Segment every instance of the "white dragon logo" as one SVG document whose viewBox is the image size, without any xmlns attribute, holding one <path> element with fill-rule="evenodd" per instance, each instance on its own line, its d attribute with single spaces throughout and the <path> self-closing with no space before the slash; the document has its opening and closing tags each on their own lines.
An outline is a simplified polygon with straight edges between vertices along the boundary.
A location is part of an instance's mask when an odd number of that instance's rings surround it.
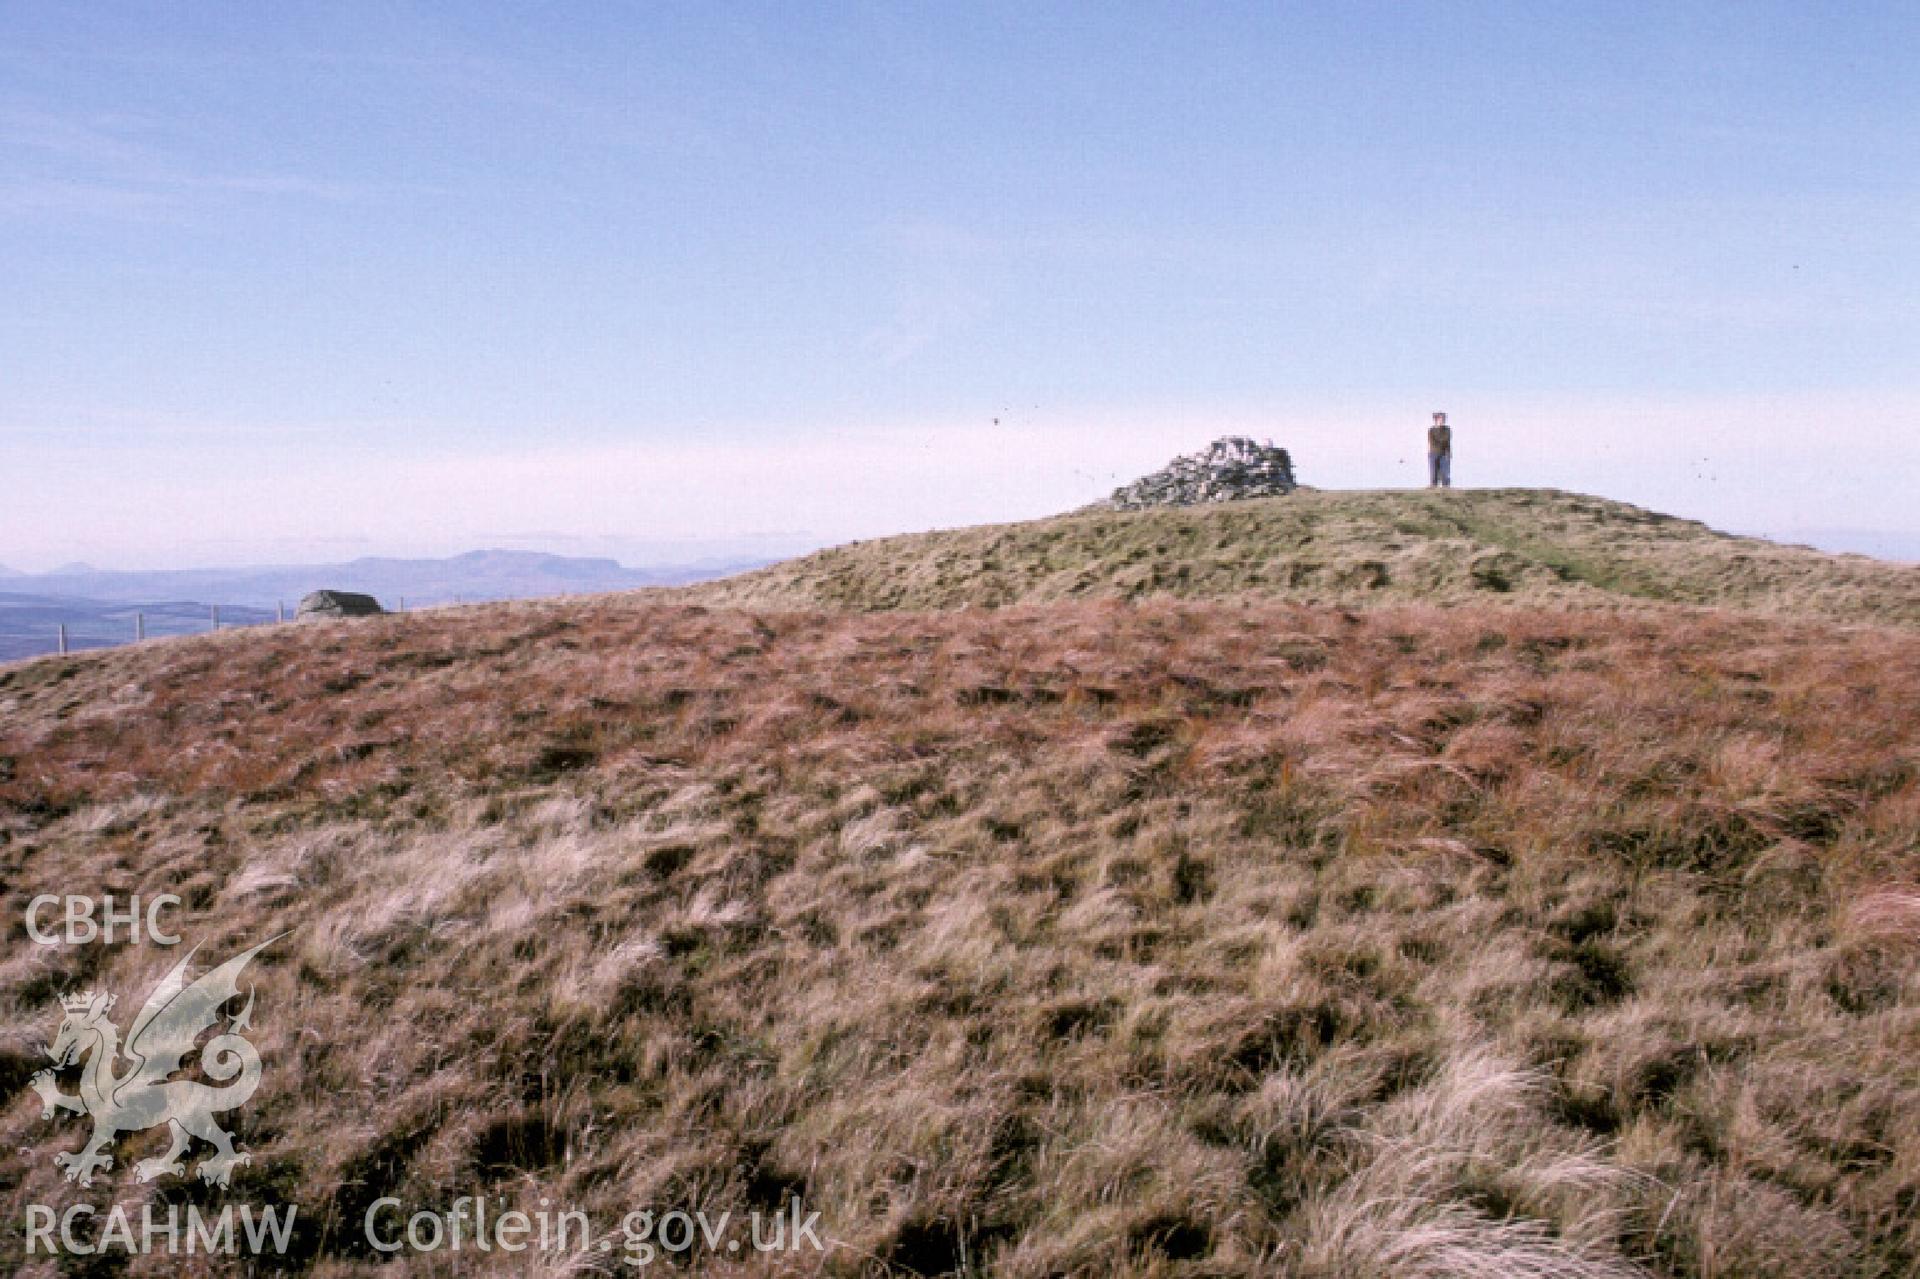
<svg viewBox="0 0 1920 1279">
<path fill-rule="evenodd" d="M 243 969 L 273 938 L 253 947 L 188 985 L 185 974 L 197 945 L 159 982 L 132 1023 L 124 1048 L 108 1015 L 116 997 L 91 991 L 62 997 L 65 1018 L 46 1051 L 56 1067 L 36 1073 L 29 1082 L 43 1100 L 42 1118 L 52 1118 L 58 1108 L 86 1114 L 95 1122 L 91 1139 L 82 1150 L 53 1156 L 68 1180 L 90 1187 L 94 1172 L 113 1166 L 108 1150 L 118 1134 L 167 1124 L 172 1144 L 162 1157 L 140 1161 L 134 1169 L 140 1182 L 184 1171 L 182 1157 L 195 1136 L 213 1145 L 217 1152 L 196 1165 L 201 1179 L 226 1187 L 234 1167 L 250 1162 L 250 1155 L 234 1151 L 230 1136 L 213 1120 L 216 1113 L 234 1109 L 249 1100 L 261 1078 L 261 1060 L 254 1046 L 239 1033 L 250 1028 L 253 992 L 238 1015 L 229 1014 L 227 1030 L 202 1045 L 199 1056 L 206 1075 L 219 1082 L 240 1077 L 219 1089 L 190 1079 L 170 1080 L 203 1031 L 217 1024 L 222 1007 L 239 993 L 237 982 Z M 58 1092 L 54 1071 L 71 1065 L 87 1057 L 77 1096 Z M 130 1063 L 124 1073 L 115 1074 L 115 1060 L 123 1056 Z"/>
</svg>

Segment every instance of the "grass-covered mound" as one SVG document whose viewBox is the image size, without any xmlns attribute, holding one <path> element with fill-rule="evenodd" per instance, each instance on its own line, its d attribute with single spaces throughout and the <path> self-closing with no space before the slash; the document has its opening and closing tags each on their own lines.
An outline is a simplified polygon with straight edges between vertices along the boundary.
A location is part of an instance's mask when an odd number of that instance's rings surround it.
<svg viewBox="0 0 1920 1279">
<path fill-rule="evenodd" d="M 1920 626 L 1920 568 L 1717 533 L 1705 526 L 1613 501 L 1550 490 L 1318 491 L 1196 507 L 1082 512 L 1031 522 L 908 535 L 838 547 L 723 581 L 688 588 L 686 599 L 773 608 L 945 609 L 1084 598 L 1219 598 L 1245 594 L 1307 602 L 1362 604 L 1404 601 L 1626 606 L 1666 603 L 1717 606 L 1767 614 Z"/>
</svg>

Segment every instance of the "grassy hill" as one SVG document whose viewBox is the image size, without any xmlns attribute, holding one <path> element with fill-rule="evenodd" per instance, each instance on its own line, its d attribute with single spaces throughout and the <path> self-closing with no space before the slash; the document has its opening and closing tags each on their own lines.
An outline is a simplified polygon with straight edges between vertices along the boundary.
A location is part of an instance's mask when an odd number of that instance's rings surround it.
<svg viewBox="0 0 1920 1279">
<path fill-rule="evenodd" d="M 1920 1255 L 1920 635 L 1687 610 L 1383 607 L 1352 612 L 1275 601 L 1072 601 L 985 613 L 752 613 L 640 596 L 458 609 L 211 636 L 0 668 L 0 872 L 9 942 L 0 976 L 0 1264 L 18 1266 L 25 1203 L 214 1201 L 203 1187 L 130 1178 L 158 1135 L 122 1138 L 105 1190 L 67 1187 L 50 1157 L 83 1142 L 79 1120 L 44 1121 L 28 1087 L 67 991 L 96 986 L 132 1007 L 175 956 L 149 946 L 35 948 L 20 925 L 36 893 L 181 894 L 177 925 L 213 962 L 285 930 L 252 969 L 264 1083 L 237 1118 L 236 1199 L 300 1204 L 292 1264 L 329 1275 L 529 1273 L 530 1258 L 478 1252 L 376 1265 L 359 1224 L 379 1196 L 442 1208 L 462 1193 L 581 1207 L 606 1231 L 630 1209 L 772 1210 L 799 1196 L 832 1249 L 785 1262 L 786 1272 L 1358 1276 L 1905 1276 Z M 1911 595 L 1877 565 L 1763 548 L 1591 500 L 1540 494 L 1318 496 L 1228 510 L 1075 518 L 857 547 L 720 588 L 742 599 L 948 604 L 1145 589 L 1194 547 L 1190 594 L 1220 580 L 1391 601 L 1427 570 L 1443 598 L 1634 599 L 1746 587 L 1756 608 L 1814 599 L 1839 615 L 1910 619 Z M 1396 524 L 1383 587 L 1333 586 L 1363 530 Z M 1420 540 L 1436 526 L 1471 553 L 1514 557 L 1504 595 Z M 1538 540 L 1556 519 L 1584 536 L 1555 568 Z M 1234 557 L 1227 532 L 1272 529 L 1273 556 Z M 771 1259 L 719 1255 L 698 1264 L 723 1273 L 776 1273 Z M 548 1270 L 626 1272 L 619 1254 L 586 1253 Z M 212 1273 L 203 1259 L 162 1258 L 131 1273 Z M 1285 587 L 1303 545 L 1324 578 Z"/>
<path fill-rule="evenodd" d="M 1310 602 L 1436 601 L 1568 605 L 1667 603 L 1720 606 L 1771 614 L 1920 626 L 1920 568 L 1719 534 L 1703 525 L 1607 500 L 1550 490 L 1317 491 L 1210 506 L 1127 512 L 1090 511 L 1030 522 L 902 536 L 840 547 L 693 589 L 683 597 L 702 602 L 779 608 L 942 609 L 1083 598 L 1214 597 L 1243 593 Z"/>
</svg>

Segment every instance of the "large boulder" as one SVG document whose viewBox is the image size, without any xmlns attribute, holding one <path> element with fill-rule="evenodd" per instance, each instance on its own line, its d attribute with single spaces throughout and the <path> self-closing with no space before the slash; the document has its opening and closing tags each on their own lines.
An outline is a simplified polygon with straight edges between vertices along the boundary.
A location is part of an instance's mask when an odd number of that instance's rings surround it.
<svg viewBox="0 0 1920 1279">
<path fill-rule="evenodd" d="M 387 612 L 373 596 L 360 593 L 324 589 L 310 593 L 299 602 L 296 619 L 355 617 L 378 615 Z"/>
<path fill-rule="evenodd" d="M 1177 458 L 1163 469 L 1116 490 L 1106 501 L 1096 504 L 1095 509 L 1135 510 L 1161 506 L 1189 506 L 1293 493 L 1297 485 L 1287 450 L 1244 437 L 1230 436 L 1217 440 L 1202 452 Z"/>
</svg>

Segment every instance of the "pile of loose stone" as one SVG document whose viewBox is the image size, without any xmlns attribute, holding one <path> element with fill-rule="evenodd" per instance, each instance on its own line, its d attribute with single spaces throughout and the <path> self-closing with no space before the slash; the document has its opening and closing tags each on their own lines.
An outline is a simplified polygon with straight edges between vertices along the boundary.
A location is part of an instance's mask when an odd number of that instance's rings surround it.
<svg viewBox="0 0 1920 1279">
<path fill-rule="evenodd" d="M 1133 510 L 1159 506 L 1187 506 L 1291 493 L 1297 486 L 1288 451 L 1241 436 L 1221 437 L 1202 452 L 1175 458 L 1168 466 L 1116 490 L 1108 500 L 1096 505 L 1096 509 Z"/>
</svg>

